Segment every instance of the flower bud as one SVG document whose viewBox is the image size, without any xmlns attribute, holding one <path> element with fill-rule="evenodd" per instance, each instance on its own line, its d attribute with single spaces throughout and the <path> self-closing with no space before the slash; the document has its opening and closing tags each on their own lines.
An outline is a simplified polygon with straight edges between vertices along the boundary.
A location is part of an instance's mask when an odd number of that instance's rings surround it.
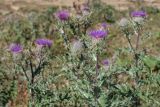
<svg viewBox="0 0 160 107">
<path fill-rule="evenodd" d="M 144 20 L 144 18 L 142 17 L 135 17 L 134 16 L 133 21 L 138 24 L 143 24 Z"/>
<path fill-rule="evenodd" d="M 121 27 L 125 27 L 128 26 L 129 22 L 129 20 L 125 18 L 122 18 L 119 23 L 120 28 Z"/>
<path fill-rule="evenodd" d="M 83 43 L 79 40 L 74 40 L 71 45 L 71 53 L 72 55 L 76 55 L 81 53 L 83 47 Z"/>
<path fill-rule="evenodd" d="M 106 59 L 102 61 L 103 67 L 106 71 L 109 69 L 109 64 L 110 64 L 108 59 Z"/>
</svg>

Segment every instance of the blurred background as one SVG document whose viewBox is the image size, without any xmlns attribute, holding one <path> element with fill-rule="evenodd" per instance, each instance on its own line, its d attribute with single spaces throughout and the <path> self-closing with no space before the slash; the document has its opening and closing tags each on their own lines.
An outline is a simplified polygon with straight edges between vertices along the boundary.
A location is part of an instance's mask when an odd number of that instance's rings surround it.
<svg viewBox="0 0 160 107">
<path fill-rule="evenodd" d="M 0 0 L 0 17 L 2 17 L 2 16 L 7 14 L 11 12 L 23 10 L 28 9 L 26 10 L 35 9 L 41 9 L 45 8 L 49 6 L 70 6 L 70 8 L 73 4 L 73 2 L 83 3 L 87 1 L 92 1 L 90 0 Z M 118 9 L 123 10 L 129 9 L 128 8 L 133 6 L 132 2 L 137 1 L 135 0 L 101 0 L 103 2 L 107 4 L 107 5 L 111 5 Z M 144 1 L 143 5 L 148 6 L 159 7 L 160 9 L 160 0 L 141 0 L 139 1 Z M 95 1 L 99 1 L 100 0 L 95 0 Z"/>
</svg>

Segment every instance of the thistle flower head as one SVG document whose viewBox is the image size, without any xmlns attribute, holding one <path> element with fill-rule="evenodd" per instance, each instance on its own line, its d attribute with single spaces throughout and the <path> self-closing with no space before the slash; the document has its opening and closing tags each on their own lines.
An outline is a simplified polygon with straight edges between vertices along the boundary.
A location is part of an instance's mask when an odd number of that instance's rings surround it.
<svg viewBox="0 0 160 107">
<path fill-rule="evenodd" d="M 89 15 L 90 11 L 90 9 L 88 5 L 89 4 L 83 4 L 81 8 L 81 9 L 83 16 L 85 16 Z"/>
<path fill-rule="evenodd" d="M 64 21 L 68 20 L 70 16 L 69 12 L 66 10 L 63 10 L 56 12 L 55 16 L 59 19 L 59 20 Z"/>
<path fill-rule="evenodd" d="M 48 46 L 49 48 L 52 44 L 53 43 L 52 40 L 46 39 L 37 39 L 35 42 L 35 44 L 39 45 L 37 46 L 42 46 L 43 47 L 44 46 Z"/>
<path fill-rule="evenodd" d="M 89 4 L 84 3 L 82 6 L 82 9 L 81 10 L 89 11 L 90 9 L 88 5 Z"/>
<path fill-rule="evenodd" d="M 110 64 L 108 59 L 105 59 L 102 61 L 103 67 L 107 72 L 109 69 L 109 64 Z"/>
<path fill-rule="evenodd" d="M 101 26 L 105 29 L 108 27 L 107 23 L 103 22 L 102 24 L 101 22 Z"/>
<path fill-rule="evenodd" d="M 11 52 L 16 54 L 22 52 L 23 49 L 21 45 L 20 44 L 12 43 L 9 47 L 9 49 Z"/>
<path fill-rule="evenodd" d="M 148 14 L 144 11 L 133 11 L 131 14 L 132 17 L 146 17 L 147 15 Z"/>
<path fill-rule="evenodd" d="M 102 29 L 98 30 L 92 30 L 88 33 L 90 37 L 91 36 L 93 38 L 98 39 L 105 38 L 103 37 L 107 36 L 108 32 L 105 30 L 100 30 Z"/>
<path fill-rule="evenodd" d="M 108 59 L 104 59 L 102 62 L 103 65 L 108 66 L 109 64 L 109 60 Z"/>
</svg>

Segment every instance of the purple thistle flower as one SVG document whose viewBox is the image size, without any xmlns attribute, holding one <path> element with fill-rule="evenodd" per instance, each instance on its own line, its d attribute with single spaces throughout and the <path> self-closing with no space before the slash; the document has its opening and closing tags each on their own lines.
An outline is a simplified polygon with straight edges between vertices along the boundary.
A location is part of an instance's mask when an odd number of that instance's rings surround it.
<svg viewBox="0 0 160 107">
<path fill-rule="evenodd" d="M 148 14 L 144 11 L 133 11 L 131 14 L 132 17 L 146 17 L 147 15 Z"/>
<path fill-rule="evenodd" d="M 68 20 L 70 16 L 69 12 L 66 10 L 60 10 L 62 11 L 58 11 L 56 14 L 56 16 L 59 20 L 64 21 Z"/>
<path fill-rule="evenodd" d="M 89 4 L 83 4 L 82 6 L 82 10 L 85 11 L 89 11 L 90 9 L 88 5 Z"/>
<path fill-rule="evenodd" d="M 109 64 L 109 60 L 107 59 L 106 59 L 102 61 L 102 64 L 106 66 L 110 65 Z"/>
<path fill-rule="evenodd" d="M 90 36 L 96 39 L 100 39 L 105 37 L 106 35 L 107 37 L 108 32 L 105 30 L 92 30 L 89 32 L 89 36 Z"/>
<path fill-rule="evenodd" d="M 22 52 L 23 49 L 21 45 L 20 44 L 12 43 L 9 47 L 9 49 L 11 52 L 16 54 Z"/>
<path fill-rule="evenodd" d="M 107 23 L 103 22 L 102 24 L 101 22 L 101 26 L 106 29 L 108 27 Z"/>
<path fill-rule="evenodd" d="M 52 40 L 46 39 L 38 39 L 35 41 L 35 45 L 36 44 L 43 47 L 44 46 L 48 46 L 49 48 L 52 44 L 53 43 Z"/>
</svg>

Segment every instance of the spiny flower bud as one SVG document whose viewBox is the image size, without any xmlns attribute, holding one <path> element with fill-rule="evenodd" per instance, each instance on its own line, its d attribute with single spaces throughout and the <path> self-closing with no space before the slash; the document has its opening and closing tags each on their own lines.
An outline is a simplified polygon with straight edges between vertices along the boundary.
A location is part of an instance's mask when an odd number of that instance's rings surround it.
<svg viewBox="0 0 160 107">
<path fill-rule="evenodd" d="M 129 22 L 129 20 L 125 18 L 122 18 L 119 23 L 120 28 L 121 27 L 125 27 L 128 26 Z"/>
<path fill-rule="evenodd" d="M 143 24 L 144 20 L 144 18 L 142 17 L 134 17 L 133 20 L 135 22 L 138 24 Z"/>
<path fill-rule="evenodd" d="M 76 55 L 80 53 L 81 52 L 83 47 L 83 43 L 79 40 L 74 40 L 71 45 L 71 51 L 72 55 Z"/>
</svg>

